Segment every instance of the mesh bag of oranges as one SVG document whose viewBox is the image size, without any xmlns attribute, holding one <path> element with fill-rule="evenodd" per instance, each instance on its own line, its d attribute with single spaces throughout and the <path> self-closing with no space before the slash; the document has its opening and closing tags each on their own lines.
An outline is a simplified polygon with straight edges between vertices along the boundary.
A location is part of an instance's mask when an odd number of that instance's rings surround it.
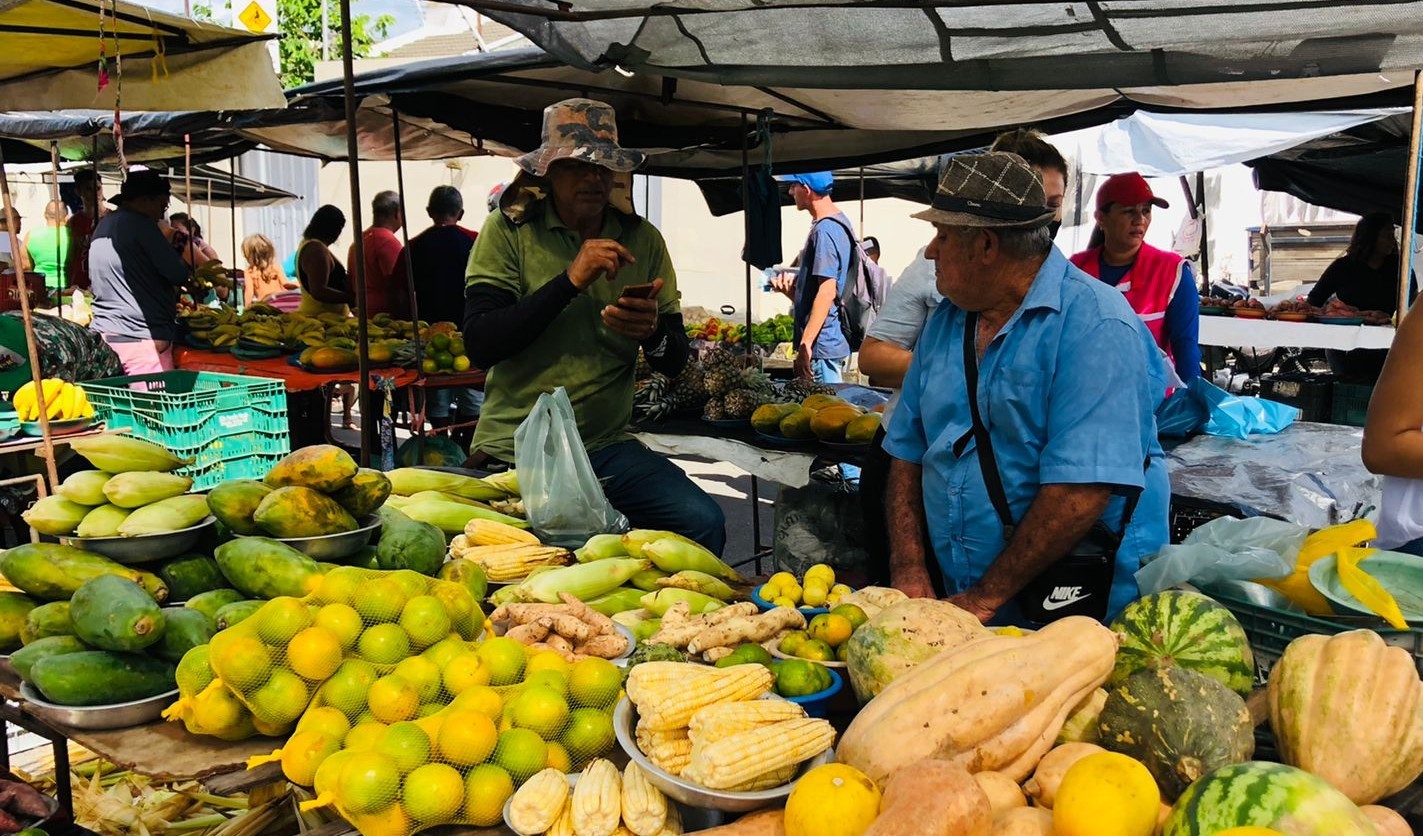
<svg viewBox="0 0 1423 836">
<path fill-rule="evenodd" d="M 399 713 L 412 691 L 419 691 L 416 705 L 433 699 L 440 682 L 431 683 L 431 663 L 410 662 L 432 646 L 451 639 L 461 643 L 482 631 L 483 615 L 469 590 L 460 584 L 434 579 L 409 570 L 385 572 L 339 567 L 324 575 L 313 593 L 304 598 L 279 597 L 266 602 L 252 616 L 215 635 L 207 647 L 207 661 L 213 673 L 251 713 L 254 722 L 273 729 L 289 728 L 300 718 L 319 691 L 326 702 L 358 714 L 378 679 L 405 663 L 407 676 L 399 681 L 408 687 L 377 702 L 385 712 Z M 362 699 L 359 711 L 349 696 L 354 693 Z M 381 691 L 394 691 L 393 682 L 382 685 Z"/>
<path fill-rule="evenodd" d="M 550 768 L 567 774 L 615 747 L 611 711 L 621 691 L 621 669 L 604 659 L 588 658 L 571 664 L 554 651 L 532 651 L 513 639 L 491 636 L 476 644 L 453 638 L 426 648 L 365 685 L 365 699 L 327 693 L 338 678 L 331 677 L 297 724 L 295 732 L 281 749 L 250 764 L 279 761 L 288 781 L 313 788 L 316 795 L 303 809 L 331 807 L 367 836 L 402 836 L 442 824 L 489 826 L 499 823 L 505 802 L 530 778 Z M 412 710 L 408 695 L 392 700 L 388 694 L 404 689 L 399 682 L 390 691 L 376 686 L 383 680 L 401 679 L 420 664 L 429 663 L 440 675 L 434 699 Z"/>
</svg>

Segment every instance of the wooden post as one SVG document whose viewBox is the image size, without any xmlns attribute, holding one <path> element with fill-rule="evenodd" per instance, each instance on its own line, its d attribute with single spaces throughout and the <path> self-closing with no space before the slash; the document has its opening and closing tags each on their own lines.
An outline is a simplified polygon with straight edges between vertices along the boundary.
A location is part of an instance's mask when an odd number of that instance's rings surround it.
<svg viewBox="0 0 1423 836">
<path fill-rule="evenodd" d="M 52 438 L 42 383 L 43 377 L 42 365 L 33 325 L 33 314 L 30 306 L 28 285 L 21 261 L 21 245 L 19 235 L 8 222 L 13 209 L 7 173 L 2 150 L 0 150 L 0 195 L 3 199 L 3 209 L 7 223 L 7 233 L 10 239 L 12 255 L 22 313 L 26 343 L 39 413 L 42 442 L 41 449 L 51 487 L 59 483 Z"/>
<path fill-rule="evenodd" d="M 371 452 L 379 428 L 371 411 L 370 370 L 367 341 L 368 337 L 367 306 L 360 185 L 359 159 L 353 74 L 352 37 L 350 0 L 339 0 L 341 19 L 343 82 L 347 143 L 347 159 L 350 179 L 352 228 L 354 233 L 353 256 L 348 272 L 351 277 L 356 304 L 359 382 L 358 401 L 361 413 L 360 464 L 369 468 Z"/>
<path fill-rule="evenodd" d="M 1420 140 L 1420 128 L 1423 124 L 1423 72 L 1415 71 L 1412 120 L 1410 134 L 1407 185 L 1404 204 L 1403 231 L 1401 236 L 1402 252 L 1398 290 L 1398 306 L 1397 321 L 1401 322 L 1409 307 L 1409 291 L 1413 265 L 1414 231 L 1417 223 L 1419 196 Z"/>
<path fill-rule="evenodd" d="M 61 245 L 63 238 L 56 233 L 56 260 L 58 275 L 56 295 L 56 308 L 59 314 L 63 316 L 64 294 L 61 292 L 66 285 L 65 267 L 66 251 Z M 51 201 L 60 201 L 60 189 L 58 178 L 60 173 L 59 164 L 58 146 L 56 141 L 51 141 L 51 172 L 52 178 Z M 47 284 L 50 277 L 46 277 Z"/>
</svg>

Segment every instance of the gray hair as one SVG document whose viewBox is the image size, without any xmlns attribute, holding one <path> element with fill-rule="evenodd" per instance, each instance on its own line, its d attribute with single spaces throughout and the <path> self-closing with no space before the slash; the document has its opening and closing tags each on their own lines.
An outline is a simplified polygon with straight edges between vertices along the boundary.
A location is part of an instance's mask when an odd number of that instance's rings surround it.
<svg viewBox="0 0 1423 836">
<path fill-rule="evenodd" d="M 375 221 L 392 218 L 400 213 L 400 196 L 394 191 L 387 190 L 377 193 L 372 200 L 372 210 Z"/>
<path fill-rule="evenodd" d="M 442 185 L 434 188 L 431 193 L 427 205 L 427 211 L 431 216 L 456 217 L 462 214 L 464 210 L 463 200 L 461 192 L 453 186 Z"/>
<path fill-rule="evenodd" d="M 1017 259 L 1026 259 L 1041 256 L 1049 252 L 1053 244 L 1053 238 L 1048 224 L 1033 228 L 993 227 L 958 227 L 961 240 L 966 240 L 981 229 L 988 229 L 996 233 L 999 239 L 999 245 L 1005 255 Z"/>
</svg>

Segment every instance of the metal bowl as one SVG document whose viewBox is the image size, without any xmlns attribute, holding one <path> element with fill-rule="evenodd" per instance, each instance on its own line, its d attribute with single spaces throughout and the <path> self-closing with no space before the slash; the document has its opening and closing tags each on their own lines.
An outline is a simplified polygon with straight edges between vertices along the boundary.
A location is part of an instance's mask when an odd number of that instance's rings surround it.
<svg viewBox="0 0 1423 836">
<path fill-rule="evenodd" d="M 164 709 L 179 696 L 176 688 L 148 698 L 118 704 L 87 706 L 64 706 L 48 702 L 29 682 L 21 682 L 20 694 L 33 711 L 46 720 L 72 728 L 88 730 L 101 730 L 125 728 L 141 725 L 158 720 Z"/>
<path fill-rule="evenodd" d="M 358 528 L 351 531 L 319 536 L 299 538 L 270 538 L 296 549 L 317 561 L 334 562 L 355 553 L 370 543 L 381 526 L 378 516 L 372 515 L 358 521 Z M 263 535 L 235 535 L 240 537 L 245 536 L 265 536 Z"/>
<path fill-rule="evenodd" d="M 639 749 L 635 741 L 636 710 L 625 696 L 616 705 L 613 718 L 614 730 L 619 743 L 630 759 L 642 768 L 651 782 L 669 798 L 686 805 L 732 813 L 744 813 L 784 803 L 796 781 L 770 789 L 753 792 L 733 792 L 710 789 L 669 774 L 651 763 Z M 801 765 L 796 778 L 815 767 L 829 763 L 834 760 L 834 749 L 830 748 Z"/>
<path fill-rule="evenodd" d="M 216 518 L 210 515 L 196 525 L 175 531 L 129 537 L 102 537 L 98 538 L 60 537 L 61 542 L 73 547 L 97 553 L 121 564 L 145 563 L 177 556 L 192 551 L 207 529 L 215 524 Z"/>
<path fill-rule="evenodd" d="M 677 804 L 683 832 L 693 833 L 726 824 L 726 816 L 719 811 L 691 806 L 684 804 Z M 513 827 L 510 823 L 510 813 L 513 797 L 511 796 L 505 803 L 503 810 L 503 820 L 508 829 L 519 836 L 537 836 L 537 834 L 524 834 Z M 575 788 L 582 774 L 581 772 L 566 775 L 570 788 Z"/>
</svg>

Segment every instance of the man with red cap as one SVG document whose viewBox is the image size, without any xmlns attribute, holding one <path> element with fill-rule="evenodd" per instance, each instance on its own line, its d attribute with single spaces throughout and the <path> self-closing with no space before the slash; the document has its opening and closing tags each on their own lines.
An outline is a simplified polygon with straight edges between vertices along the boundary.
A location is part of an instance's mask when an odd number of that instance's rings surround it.
<svg viewBox="0 0 1423 836">
<path fill-rule="evenodd" d="M 1145 244 L 1144 238 L 1151 224 L 1153 206 L 1168 208 L 1167 200 L 1155 196 L 1145 178 L 1135 172 L 1111 176 L 1096 193 L 1096 232 L 1092 247 L 1071 257 L 1071 262 L 1083 271 L 1121 290 L 1131 307 L 1139 315 L 1161 349 L 1169 356 L 1181 381 L 1201 376 L 1201 355 L 1198 342 L 1199 324 L 1199 297 L 1195 279 L 1188 263 L 1180 255 Z"/>
</svg>

